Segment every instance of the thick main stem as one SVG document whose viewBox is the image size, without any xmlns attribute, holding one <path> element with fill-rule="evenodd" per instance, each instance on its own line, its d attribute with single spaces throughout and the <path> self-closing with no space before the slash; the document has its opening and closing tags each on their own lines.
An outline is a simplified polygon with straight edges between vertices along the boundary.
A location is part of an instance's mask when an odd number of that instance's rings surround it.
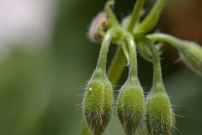
<svg viewBox="0 0 202 135">
<path fill-rule="evenodd" d="M 124 65 L 125 65 L 127 61 L 125 57 L 124 58 L 124 53 L 122 49 L 121 44 L 120 44 L 117 49 L 114 56 L 112 61 L 108 70 L 108 75 L 110 82 L 111 80 L 112 85 L 116 85 L 118 82 L 123 72 L 125 67 Z"/>
</svg>

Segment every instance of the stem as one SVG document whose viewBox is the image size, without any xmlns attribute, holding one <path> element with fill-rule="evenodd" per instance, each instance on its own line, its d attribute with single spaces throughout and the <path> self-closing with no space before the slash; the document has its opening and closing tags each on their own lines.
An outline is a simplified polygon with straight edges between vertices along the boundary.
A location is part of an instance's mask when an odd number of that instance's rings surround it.
<svg viewBox="0 0 202 135">
<path fill-rule="evenodd" d="M 97 65 L 97 68 L 102 69 L 105 73 L 106 71 L 106 67 L 107 55 L 109 48 L 113 35 L 113 29 L 110 29 L 106 34 L 104 38 L 102 43 L 99 57 Z"/>
<path fill-rule="evenodd" d="M 129 23 L 128 28 L 127 30 L 132 33 L 137 22 L 139 16 L 142 8 L 144 4 L 145 0 L 137 0 L 137 1 L 134 7 L 132 14 L 131 19 Z"/>
<path fill-rule="evenodd" d="M 153 41 L 161 41 L 166 42 L 170 44 L 178 49 L 181 48 L 185 41 L 181 40 L 167 34 L 159 33 L 155 34 L 151 34 L 147 36 L 147 38 Z"/>
<path fill-rule="evenodd" d="M 125 57 L 124 58 L 124 53 L 121 46 L 123 45 L 119 45 L 117 49 L 116 50 L 115 54 L 108 70 L 108 75 L 110 82 L 111 80 L 112 85 L 116 85 L 118 82 L 123 72 L 125 67 L 123 66 L 125 65 L 127 61 Z"/>
<path fill-rule="evenodd" d="M 159 89 L 159 85 L 161 88 L 163 84 L 162 75 L 161 64 L 157 49 L 156 48 L 153 43 L 149 40 L 146 39 L 146 41 L 148 44 L 148 45 L 153 57 L 153 87 L 158 87 L 152 90 L 157 91 L 161 91 L 164 89 Z"/>
<path fill-rule="evenodd" d="M 156 25 L 157 23 L 161 12 L 166 3 L 167 0 L 158 0 L 155 4 L 151 11 L 150 12 L 140 25 L 139 25 L 135 31 L 137 33 L 146 33 L 153 29 Z"/>
<path fill-rule="evenodd" d="M 107 15 L 108 15 L 109 20 L 110 24 L 109 22 L 110 27 L 113 26 L 118 26 L 119 24 L 118 20 L 115 15 L 111 8 L 111 6 L 113 6 L 115 2 L 114 0 L 111 0 L 107 1 L 107 2 L 104 9 Z"/>
<path fill-rule="evenodd" d="M 124 58 L 124 53 L 121 46 L 120 44 L 116 50 L 115 55 L 109 68 L 108 72 L 109 80 L 111 81 L 112 85 L 116 85 L 118 82 L 123 72 L 125 67 L 124 66 L 125 65 L 127 61 L 125 57 Z M 129 25 L 127 29 L 130 33 L 132 33 L 135 27 L 135 25 L 137 21 L 142 8 L 144 3 L 144 0 L 138 0 L 136 4 L 135 5 L 132 15 Z M 120 66 L 121 64 L 122 66 Z"/>
<path fill-rule="evenodd" d="M 112 38 L 121 37 L 122 37 L 123 33 L 122 29 L 119 27 L 114 27 L 110 29 L 106 32 L 106 33 L 102 43 L 99 57 L 98 61 L 97 66 L 98 69 L 102 69 L 105 73 L 106 71 L 107 55 L 109 48 Z"/>
<path fill-rule="evenodd" d="M 130 58 L 129 56 L 130 60 L 129 58 L 130 63 L 129 72 L 129 78 L 134 77 L 132 78 L 136 78 L 137 76 L 137 61 L 136 46 L 132 36 L 129 34 L 128 33 L 126 38 L 129 48 L 129 54 Z"/>
</svg>

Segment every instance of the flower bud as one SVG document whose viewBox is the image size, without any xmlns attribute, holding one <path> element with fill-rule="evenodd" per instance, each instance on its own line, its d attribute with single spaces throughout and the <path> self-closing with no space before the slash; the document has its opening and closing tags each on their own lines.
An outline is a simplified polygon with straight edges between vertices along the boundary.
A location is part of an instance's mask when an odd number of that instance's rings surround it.
<svg viewBox="0 0 202 135">
<path fill-rule="evenodd" d="M 180 51 L 179 49 L 180 53 L 182 59 L 186 65 L 188 67 L 193 71 L 199 75 L 202 76 L 202 48 L 198 45 L 192 42 L 185 42 L 185 45 L 184 43 L 182 47 L 181 45 Z"/>
<path fill-rule="evenodd" d="M 139 55 L 145 59 L 146 60 L 150 62 L 153 62 L 152 56 L 153 58 L 152 53 L 147 43 L 143 43 L 139 42 L 137 45 L 137 49 L 139 53 Z M 163 48 L 162 44 L 158 43 L 159 44 L 155 44 L 157 51 L 158 55 L 160 56 L 162 53 L 162 46 Z"/>
<path fill-rule="evenodd" d="M 151 91 L 148 97 L 146 105 L 146 125 L 151 135 L 171 135 L 173 131 L 175 123 L 175 120 L 174 113 L 171 107 L 170 101 L 166 93 L 164 92 L 153 92 Z"/>
<path fill-rule="evenodd" d="M 117 113 L 124 129 L 126 134 L 128 135 L 132 135 L 134 134 L 139 123 L 142 118 L 143 114 L 144 99 L 142 87 L 137 79 L 136 79 L 133 81 L 129 80 L 124 84 L 118 97 L 117 106 Z"/>
<path fill-rule="evenodd" d="M 89 29 L 88 36 L 91 41 L 96 43 L 100 43 L 102 42 L 105 30 L 108 28 L 108 18 L 105 12 L 102 12 L 98 14 L 94 19 L 91 24 Z"/>
<path fill-rule="evenodd" d="M 113 101 L 112 87 L 111 84 L 106 76 L 106 74 L 104 74 L 102 70 L 96 70 L 94 74 L 88 84 L 84 98 L 83 103 L 83 113 L 89 127 L 94 135 L 101 135 L 106 127 L 110 119 Z"/>
</svg>

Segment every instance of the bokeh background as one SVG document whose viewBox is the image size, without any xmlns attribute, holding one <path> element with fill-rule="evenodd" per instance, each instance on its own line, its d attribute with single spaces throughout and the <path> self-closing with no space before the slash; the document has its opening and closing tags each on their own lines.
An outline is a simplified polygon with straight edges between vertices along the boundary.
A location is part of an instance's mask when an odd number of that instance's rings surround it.
<svg viewBox="0 0 202 135">
<path fill-rule="evenodd" d="M 95 67 L 99 51 L 100 46 L 89 41 L 86 36 L 87 30 L 92 19 L 103 8 L 105 1 L 87 0 L 0 0 L 0 135 L 79 135 L 81 129 L 82 121 L 81 106 L 82 96 L 86 82 L 90 77 Z M 176 50 L 166 44 L 162 62 L 163 73 L 165 85 L 174 107 L 175 112 L 177 115 L 177 122 L 175 135 L 202 135 L 202 79 L 187 69 L 180 60 Z M 194 41 L 202 45 L 202 0 L 169 0 L 167 5 L 162 14 L 158 27 L 162 31 L 176 36 L 180 38 Z M 139 57 L 138 56 L 139 78 L 146 92 L 150 90 L 152 74 L 152 65 Z M 135 0 L 117 0 L 115 11 L 120 20 L 131 12 Z M 105 135 L 123 135 L 119 122 L 114 115 Z M 147 0 L 145 7 L 147 13 L 155 0 Z M 116 47 L 112 47 L 110 57 Z M 125 78 L 123 77 L 119 84 L 123 83 Z M 126 69 L 124 77 L 128 73 Z"/>
</svg>

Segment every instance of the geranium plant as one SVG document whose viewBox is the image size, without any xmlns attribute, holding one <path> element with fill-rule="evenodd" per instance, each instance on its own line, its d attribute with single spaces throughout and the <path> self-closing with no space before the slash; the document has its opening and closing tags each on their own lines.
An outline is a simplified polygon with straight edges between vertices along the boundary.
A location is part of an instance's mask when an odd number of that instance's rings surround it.
<svg viewBox="0 0 202 135">
<path fill-rule="evenodd" d="M 82 106 L 84 119 L 85 119 L 82 135 L 102 135 L 110 120 L 112 114 L 112 110 L 116 110 L 118 117 L 126 135 L 132 135 L 136 134 L 139 125 L 145 125 L 146 128 L 141 130 L 138 134 L 159 135 L 172 135 L 175 128 L 175 115 L 173 110 L 163 82 L 160 57 L 161 53 L 161 46 L 159 46 L 159 42 L 165 42 L 175 47 L 179 51 L 181 58 L 190 69 L 199 75 L 202 75 L 202 48 L 194 42 L 186 41 L 178 39 L 170 35 L 162 33 L 153 33 L 151 32 L 155 27 L 159 19 L 162 10 L 166 3 L 166 0 L 157 0 L 150 12 L 142 20 L 142 10 L 145 0 L 137 0 L 132 13 L 120 22 L 118 21 L 116 16 L 112 9 L 114 5 L 115 1 L 111 0 L 107 1 L 103 11 L 96 16 L 94 20 L 93 20 L 89 29 L 89 39 L 94 42 L 100 43 L 101 45 L 100 53 L 95 71 L 87 85 Z M 153 63 L 153 83 L 150 92 L 145 98 L 143 90 L 138 78 L 137 67 L 137 52 L 146 60 Z M 120 78 L 124 67 L 117 68 L 117 65 L 124 61 L 122 57 L 126 57 L 129 68 L 128 78 L 121 88 L 118 97 L 114 99 L 113 85 L 115 85 Z M 107 54 L 111 43 L 112 43 L 118 46 L 108 71 L 106 70 Z"/>
</svg>

